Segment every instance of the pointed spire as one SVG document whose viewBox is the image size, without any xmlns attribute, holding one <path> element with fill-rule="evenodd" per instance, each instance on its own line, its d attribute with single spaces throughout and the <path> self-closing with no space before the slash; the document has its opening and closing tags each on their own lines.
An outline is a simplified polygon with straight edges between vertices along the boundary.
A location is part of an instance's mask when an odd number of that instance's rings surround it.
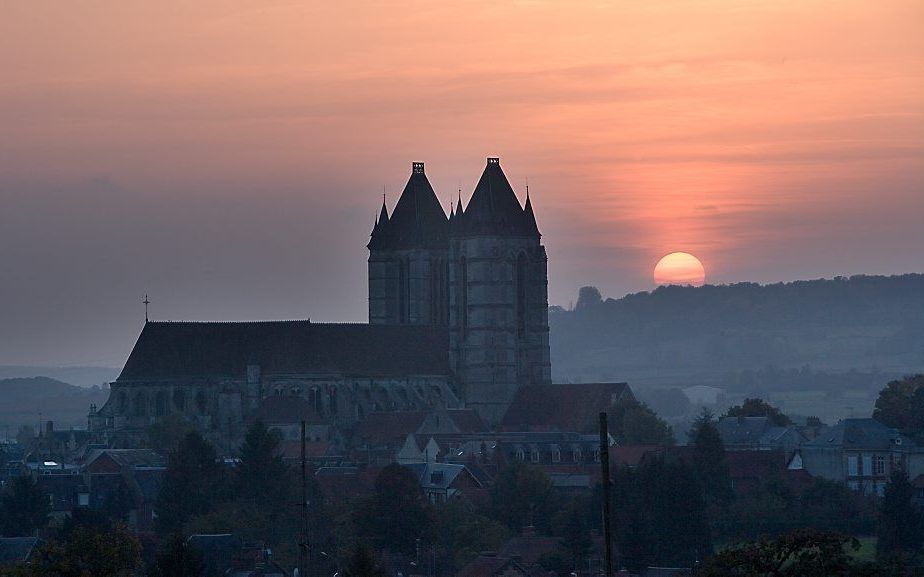
<svg viewBox="0 0 924 577">
<path fill-rule="evenodd" d="M 489 157 L 482 175 L 469 201 L 465 214 L 465 223 L 460 232 L 465 235 L 514 236 L 529 236 L 533 234 L 527 224 L 522 207 L 499 164 L 499 157 Z"/>
<path fill-rule="evenodd" d="M 386 249 L 407 248 L 439 248 L 448 242 L 448 220 L 443 208 L 426 176 L 424 162 L 413 162 L 411 174 L 403 191 L 390 216 L 382 209 L 387 226 L 375 243 L 371 243 L 376 248 Z"/>
<path fill-rule="evenodd" d="M 527 184 L 527 193 L 524 211 L 524 218 L 526 227 L 529 234 L 541 237 L 533 210 Z"/>
<path fill-rule="evenodd" d="M 380 213 L 378 218 L 378 222 L 383 223 L 388 223 L 389 219 L 386 202 L 385 195 L 383 192 L 383 201 Z"/>
</svg>

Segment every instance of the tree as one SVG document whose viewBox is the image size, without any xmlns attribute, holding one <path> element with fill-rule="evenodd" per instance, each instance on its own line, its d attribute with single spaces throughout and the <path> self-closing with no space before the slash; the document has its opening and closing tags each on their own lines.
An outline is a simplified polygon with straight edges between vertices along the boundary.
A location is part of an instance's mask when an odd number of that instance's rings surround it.
<svg viewBox="0 0 924 577">
<path fill-rule="evenodd" d="M 379 564 L 372 551 L 367 545 L 361 543 L 356 545 L 350 553 L 346 566 L 343 572 L 344 577 L 385 577 L 385 572 Z"/>
<path fill-rule="evenodd" d="M 553 524 L 560 539 L 561 546 L 568 551 L 570 566 L 575 567 L 581 559 L 585 558 L 591 550 L 593 545 L 591 534 L 591 525 L 588 518 L 584 513 L 588 508 L 587 504 L 578 498 L 573 498 L 554 516 Z"/>
<path fill-rule="evenodd" d="M 792 420 L 778 409 L 762 399 L 758 398 L 746 398 L 742 404 L 734 406 L 728 409 L 725 416 L 732 417 L 767 417 L 769 422 L 774 426 L 788 426 L 792 424 Z"/>
<path fill-rule="evenodd" d="M 924 543 L 924 513 L 914 501 L 914 491 L 908 479 L 906 471 L 900 467 L 892 472 L 880 506 L 880 517 L 878 533 L 877 553 L 880 557 L 916 553 Z"/>
<path fill-rule="evenodd" d="M 189 547 L 186 541 L 179 535 L 174 535 L 166 542 L 158 553 L 154 565 L 149 573 L 150 577 L 198 576 L 203 574 L 206 570 L 206 565 L 200 552 L 194 548 Z"/>
<path fill-rule="evenodd" d="M 845 548 L 859 549 L 859 543 L 853 538 L 835 533 L 820 532 L 813 529 L 799 529 L 774 539 L 762 538 L 758 541 L 726 549 L 708 559 L 697 577 L 828 577 L 834 575 L 846 575 L 854 565 Z"/>
<path fill-rule="evenodd" d="M 465 500 L 453 499 L 440 505 L 438 513 L 434 517 L 433 540 L 445 562 L 439 564 L 453 573 L 474 559 L 481 551 L 497 551 L 509 537 L 509 530 L 502 524 L 475 511 L 470 503 Z"/>
<path fill-rule="evenodd" d="M 726 503 L 732 498 L 731 484 L 725 454 L 725 449 L 712 415 L 708 410 L 704 409 L 700 417 L 696 419 L 689 434 L 693 442 L 693 461 L 694 469 L 701 484 L 708 503 Z"/>
<path fill-rule="evenodd" d="M 603 303 L 603 300 L 601 294 L 597 288 L 592 286 L 584 286 L 579 289 L 579 295 L 577 303 L 575 307 L 575 311 L 583 311 L 592 309 Z"/>
<path fill-rule="evenodd" d="M 918 435 L 924 432 L 924 374 L 917 374 L 892 381 L 879 393 L 873 414 L 873 418 L 882 423 L 908 434 L 914 434 Z"/>
<path fill-rule="evenodd" d="M 50 512 L 50 505 L 48 495 L 44 493 L 31 476 L 22 476 L 13 479 L 5 490 L 0 495 L 0 532 L 7 537 L 19 537 L 32 536 L 39 529 L 45 526 L 48 521 Z"/>
<path fill-rule="evenodd" d="M 412 555 L 416 550 L 417 539 L 429 532 L 430 524 L 427 505 L 417 479 L 410 470 L 396 463 L 383 467 L 375 481 L 373 498 L 367 507 L 357 507 L 358 520 L 356 524 L 361 534 L 368 542 L 397 553 Z"/>
<path fill-rule="evenodd" d="M 551 479 L 539 468 L 523 463 L 514 463 L 500 471 L 491 490 L 491 507 L 494 517 L 505 524 L 517 533 L 525 526 L 533 525 L 548 529 L 553 496 Z"/>
<path fill-rule="evenodd" d="M 178 531 L 184 523 L 194 516 L 207 513 L 220 498 L 222 472 L 214 447 L 195 431 L 185 436 L 175 451 L 170 454 L 156 508 L 158 532 L 163 535 Z"/>
<path fill-rule="evenodd" d="M 124 524 L 118 523 L 105 532 L 95 525 L 77 525 L 64 539 L 52 541 L 41 548 L 33 558 L 28 575 L 63 577 L 131 577 L 141 563 L 141 544 Z"/>
<path fill-rule="evenodd" d="M 293 486 L 289 470 L 280 453 L 281 438 L 277 430 L 269 430 L 262 422 L 258 421 L 248 429 L 240 450 L 240 463 L 237 469 L 235 482 L 236 496 L 257 501 L 274 511 L 285 506 L 290 499 Z"/>
<path fill-rule="evenodd" d="M 613 428 L 613 435 L 623 444 L 631 445 L 640 444 L 649 444 L 672 445 L 674 441 L 672 428 L 645 404 L 634 400 L 619 402 L 612 410 Z"/>
</svg>

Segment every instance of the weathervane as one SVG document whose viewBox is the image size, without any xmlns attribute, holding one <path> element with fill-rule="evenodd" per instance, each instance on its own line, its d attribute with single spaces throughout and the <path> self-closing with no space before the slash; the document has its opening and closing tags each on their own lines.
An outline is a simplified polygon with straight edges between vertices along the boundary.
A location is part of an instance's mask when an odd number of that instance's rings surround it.
<svg viewBox="0 0 924 577">
<path fill-rule="evenodd" d="M 147 294 L 145 294 L 143 301 L 142 301 L 145 306 L 145 322 L 146 324 L 149 320 L 148 313 L 148 306 L 150 303 L 150 301 Z"/>
</svg>

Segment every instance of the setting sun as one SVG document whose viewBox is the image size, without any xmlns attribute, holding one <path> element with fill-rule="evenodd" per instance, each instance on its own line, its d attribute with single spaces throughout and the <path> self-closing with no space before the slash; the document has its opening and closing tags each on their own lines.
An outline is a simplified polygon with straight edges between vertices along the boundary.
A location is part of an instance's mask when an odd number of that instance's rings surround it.
<svg viewBox="0 0 924 577">
<path fill-rule="evenodd" d="M 685 252 L 675 252 L 662 257 L 654 268 L 654 280 L 656 285 L 685 285 L 702 286 L 705 281 L 705 270 L 703 264 L 697 257 Z"/>
</svg>

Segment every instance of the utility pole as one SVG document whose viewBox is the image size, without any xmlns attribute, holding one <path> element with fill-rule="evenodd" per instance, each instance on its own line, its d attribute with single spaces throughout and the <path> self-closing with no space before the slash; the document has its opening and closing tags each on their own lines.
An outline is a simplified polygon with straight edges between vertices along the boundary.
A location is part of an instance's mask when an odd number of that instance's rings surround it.
<svg viewBox="0 0 924 577">
<path fill-rule="evenodd" d="M 301 574 L 307 577 L 309 574 L 309 569 L 311 565 L 309 538 L 308 492 L 307 475 L 306 440 L 306 421 L 302 420 L 300 424 L 301 440 L 301 467 L 302 495 L 301 504 L 302 510 L 303 532 L 302 542 L 300 548 L 302 563 L 303 561 Z"/>
<path fill-rule="evenodd" d="M 606 412 L 599 412 L 600 430 L 600 453 L 601 473 L 602 495 L 603 500 L 602 507 L 602 511 L 604 546 L 604 573 L 605 577 L 612 577 L 611 523 L 610 522 L 610 477 L 608 447 L 609 443 L 607 416 Z"/>
</svg>

